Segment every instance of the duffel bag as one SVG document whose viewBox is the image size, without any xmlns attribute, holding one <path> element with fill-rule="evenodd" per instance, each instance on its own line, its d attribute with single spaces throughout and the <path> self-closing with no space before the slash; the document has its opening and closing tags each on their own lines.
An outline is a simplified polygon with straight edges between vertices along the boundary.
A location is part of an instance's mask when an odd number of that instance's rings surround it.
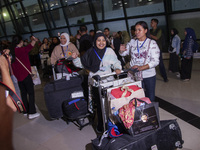
<svg viewBox="0 0 200 150">
<path fill-rule="evenodd" d="M 70 119 L 74 119 L 79 118 L 79 117 L 87 114 L 88 113 L 87 102 L 83 97 L 79 98 L 76 98 L 64 101 L 62 105 L 63 113 L 66 117 Z"/>
</svg>

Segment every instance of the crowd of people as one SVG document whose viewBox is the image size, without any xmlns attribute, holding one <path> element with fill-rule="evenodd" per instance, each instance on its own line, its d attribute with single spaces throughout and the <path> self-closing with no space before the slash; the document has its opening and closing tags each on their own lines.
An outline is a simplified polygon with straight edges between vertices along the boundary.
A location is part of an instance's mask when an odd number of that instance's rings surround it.
<svg viewBox="0 0 200 150">
<path fill-rule="evenodd" d="M 74 65 L 85 70 L 85 75 L 89 76 L 106 74 L 114 71 L 118 74 L 120 74 L 122 69 L 127 68 L 132 68 L 138 71 L 136 75 L 142 79 L 142 85 L 145 90 L 146 95 L 153 102 L 155 98 L 156 74 L 156 66 L 159 66 L 160 73 L 163 78 L 164 82 L 169 82 L 162 57 L 164 36 L 161 29 L 158 26 L 159 21 L 154 18 L 151 21 L 151 29 L 149 29 L 147 23 L 143 21 L 139 21 L 135 25 L 131 26 L 131 38 L 127 31 L 122 31 L 114 32 L 111 36 L 109 27 L 101 31 L 90 30 L 88 34 L 88 28 L 84 25 L 81 25 L 79 30 L 75 36 L 69 36 L 69 34 L 64 32 L 57 36 L 50 38 L 44 38 L 42 42 L 33 36 L 30 36 L 30 42 L 27 40 L 23 40 L 21 36 L 17 35 L 13 36 L 12 41 L 10 42 L 1 41 L 1 54 L 4 54 L 5 49 L 9 49 L 10 53 L 9 57 L 12 57 L 10 62 L 12 67 L 13 72 L 18 81 L 18 83 L 21 93 L 21 97 L 27 111 L 24 115 L 31 119 L 38 117 L 40 114 L 36 112 L 35 103 L 35 99 L 34 86 L 31 75 L 27 70 L 31 71 L 31 66 L 37 66 L 39 70 L 41 65 L 40 54 L 47 52 L 51 60 L 51 64 L 56 65 L 57 61 L 63 58 L 72 58 Z M 169 66 L 169 72 L 172 72 L 183 81 L 189 81 L 191 78 L 192 65 L 194 49 L 196 41 L 196 36 L 194 30 L 191 28 L 185 28 L 185 38 L 182 44 L 176 28 L 172 28 L 170 31 L 171 35 L 169 41 L 168 52 L 170 53 Z M 93 91 L 94 98 L 97 104 L 98 122 L 97 129 L 100 133 L 103 130 L 101 112 L 100 101 L 98 98 L 98 90 L 94 88 Z M 181 57 L 181 65 L 178 64 Z"/>
</svg>

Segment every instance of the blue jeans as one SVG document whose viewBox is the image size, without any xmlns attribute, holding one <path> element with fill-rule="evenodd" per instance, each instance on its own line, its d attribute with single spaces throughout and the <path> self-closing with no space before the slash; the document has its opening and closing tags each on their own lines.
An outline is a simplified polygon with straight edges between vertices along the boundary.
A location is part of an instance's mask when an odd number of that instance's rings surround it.
<svg viewBox="0 0 200 150">
<path fill-rule="evenodd" d="M 156 79 L 156 74 L 155 76 L 147 78 L 143 78 L 142 85 L 143 89 L 144 87 L 145 92 L 145 96 L 149 98 L 151 101 L 152 103 L 155 99 L 155 93 Z"/>
</svg>

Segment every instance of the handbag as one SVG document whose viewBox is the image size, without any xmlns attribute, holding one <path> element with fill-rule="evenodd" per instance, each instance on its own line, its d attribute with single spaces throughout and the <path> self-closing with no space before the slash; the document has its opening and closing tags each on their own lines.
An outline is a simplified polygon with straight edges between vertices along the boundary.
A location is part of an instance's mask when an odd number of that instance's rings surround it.
<svg viewBox="0 0 200 150">
<path fill-rule="evenodd" d="M 124 91 L 120 98 L 111 99 L 111 94 L 109 97 L 110 101 L 111 115 L 118 111 L 118 109 L 122 107 L 124 105 L 128 104 L 130 101 L 131 100 L 134 98 L 140 98 L 145 97 L 144 90 L 139 88 L 139 89 L 135 91 L 131 89 L 127 86 L 124 86 L 120 87 L 122 91 Z M 128 97 L 124 97 L 126 96 L 128 91 L 131 93 Z"/>
<path fill-rule="evenodd" d="M 169 48 L 169 52 L 173 52 L 174 49 L 170 44 Z"/>
<path fill-rule="evenodd" d="M 70 56 L 67 59 L 65 54 L 63 48 L 61 45 L 63 56 L 65 56 L 65 58 L 59 59 L 56 63 L 55 67 L 55 71 L 59 73 L 66 73 L 70 74 L 69 73 L 71 74 L 73 72 L 77 72 L 81 70 L 81 68 L 79 68 L 74 65 L 72 60 L 74 59 Z"/>
<path fill-rule="evenodd" d="M 38 85 L 42 83 L 41 82 L 39 74 L 37 70 L 36 66 L 31 66 L 31 73 L 24 64 L 16 57 L 16 58 L 21 65 L 26 69 L 31 76 L 33 81 L 34 85 Z"/>
<path fill-rule="evenodd" d="M 36 66 L 31 66 L 31 71 L 33 76 L 32 77 L 34 85 L 38 85 L 41 84 L 41 80 Z"/>
<path fill-rule="evenodd" d="M 143 79 L 142 71 L 138 71 L 134 73 L 135 76 L 135 80 L 138 81 L 142 81 Z M 144 61 L 143 65 L 145 65 L 147 58 L 150 46 L 151 40 L 150 40 L 148 45 L 147 54 Z"/>
<path fill-rule="evenodd" d="M 55 71 L 58 73 L 65 73 L 70 74 L 74 72 L 77 72 L 82 69 L 79 68 L 77 67 L 73 64 L 73 61 L 68 59 L 63 58 L 61 59 L 60 59 L 56 62 L 55 67 Z"/>
<path fill-rule="evenodd" d="M 158 107 L 158 103 L 156 102 L 145 101 L 141 99 L 139 99 L 135 98 L 129 102 L 129 104 L 122 106 L 119 111 L 119 116 L 124 126 L 127 130 L 130 135 L 136 135 L 141 134 L 148 131 L 155 130 L 160 128 L 160 121 Z"/>
</svg>

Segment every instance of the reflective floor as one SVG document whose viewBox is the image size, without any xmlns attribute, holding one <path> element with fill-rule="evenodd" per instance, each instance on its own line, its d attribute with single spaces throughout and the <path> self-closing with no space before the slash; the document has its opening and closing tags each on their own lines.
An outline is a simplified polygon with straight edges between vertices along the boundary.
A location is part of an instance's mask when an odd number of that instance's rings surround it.
<svg viewBox="0 0 200 150">
<path fill-rule="evenodd" d="M 15 150 L 91 150 L 91 140 L 97 136 L 92 126 L 90 125 L 85 127 L 80 131 L 77 126 L 72 123 L 67 124 L 61 119 L 53 121 L 49 119 L 47 110 L 45 105 L 43 91 L 43 87 L 46 83 L 44 79 L 41 85 L 35 86 L 36 100 L 37 110 L 41 113 L 40 117 L 29 121 L 26 117 L 19 113 L 15 113 L 14 119 L 13 132 L 13 143 Z M 174 73 L 167 72 L 168 76 L 169 82 L 165 83 L 159 74 L 159 70 L 157 70 L 156 93 L 156 99 L 159 103 L 160 106 L 159 111 L 161 120 L 177 119 L 182 132 L 182 136 L 184 141 L 183 150 L 200 150 L 200 87 L 200 59 L 194 59 L 193 63 L 192 76 L 191 80 L 187 82 L 180 81 Z M 165 65 L 167 70 L 168 60 L 164 60 Z"/>
</svg>

